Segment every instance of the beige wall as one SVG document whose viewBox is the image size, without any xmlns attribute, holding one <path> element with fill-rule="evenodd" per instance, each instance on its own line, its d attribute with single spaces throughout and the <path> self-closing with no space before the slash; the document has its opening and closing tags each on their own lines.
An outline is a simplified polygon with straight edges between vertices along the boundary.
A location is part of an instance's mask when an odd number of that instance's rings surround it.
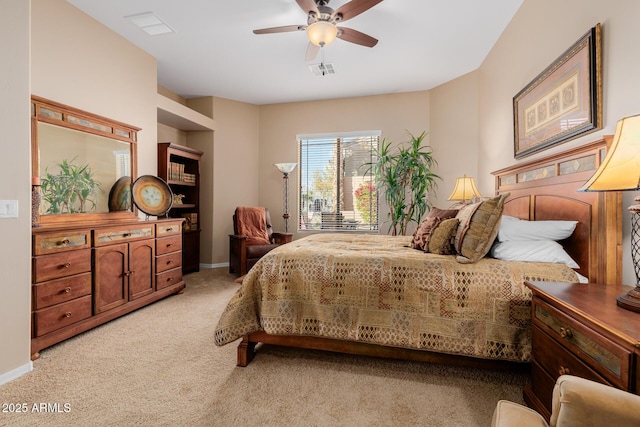
<svg viewBox="0 0 640 427">
<path fill-rule="evenodd" d="M 63 0 L 32 0 L 31 91 L 34 94 L 141 128 L 138 134 L 138 175 L 155 174 L 157 169 L 157 112 L 156 108 L 157 80 L 156 59 Z"/>
<path fill-rule="evenodd" d="M 442 179 L 438 185 L 438 190 L 432 201 L 433 206 L 444 208 L 455 202 L 446 200 L 453 190 L 456 178 L 466 175 L 478 180 L 478 118 L 477 114 L 479 102 L 478 97 L 478 72 L 473 72 L 437 87 L 430 91 L 431 98 L 430 121 L 432 125 L 430 135 L 436 149 L 435 155 L 438 162 L 438 173 Z M 484 196 L 491 196 L 492 192 L 480 192 Z"/>
<path fill-rule="evenodd" d="M 534 78 L 570 46 L 598 22 L 602 23 L 603 47 L 603 108 L 604 124 L 602 130 L 552 148 L 527 159 L 532 159 L 583 144 L 596 139 L 601 135 L 614 133 L 617 120 L 623 117 L 640 113 L 640 85 L 638 81 L 640 33 L 637 27 L 637 18 L 640 14 L 640 2 L 629 0 L 566 0 L 559 2 L 555 0 L 526 0 L 479 69 L 479 84 L 480 104 L 478 109 L 479 127 L 478 184 L 481 192 L 488 193 L 493 191 L 494 185 L 490 172 L 515 163 L 513 156 L 513 126 L 512 97 Z M 630 257 L 629 228 L 630 218 L 625 208 L 624 219 L 623 282 L 632 284 L 636 282 Z M 626 192 L 624 196 L 623 206 L 632 205 L 636 192 Z"/>
<path fill-rule="evenodd" d="M 236 206 L 255 206 L 261 203 L 260 197 L 262 184 L 260 174 L 261 160 L 267 150 L 260 145 L 259 124 L 259 110 L 258 106 L 221 98 L 214 98 L 213 107 L 213 115 L 218 125 L 214 134 L 214 149 L 206 161 L 213 180 L 214 185 L 205 196 L 211 200 L 213 213 L 211 225 L 212 229 L 211 240 L 204 242 L 210 247 L 202 248 L 203 252 L 210 251 L 211 259 L 203 258 L 202 262 L 216 265 L 228 262 L 228 235 L 233 233 L 232 215 Z"/>
<path fill-rule="evenodd" d="M 4 242 L 0 247 L 0 268 L 2 279 L 0 286 L 0 342 L 2 346 L 0 353 L 0 385 L 30 370 L 30 308 L 31 302 L 30 281 L 30 237 L 31 229 L 30 162 L 29 45 L 30 35 L 29 2 L 22 0 L 0 0 L 0 38 L 5 42 L 0 45 L 0 56 L 3 60 L 0 82 L 0 127 L 2 131 L 2 153 L 5 159 L 0 170 L 0 200 L 18 200 L 18 219 L 0 219 L 0 233 Z"/>
<path fill-rule="evenodd" d="M 399 143 L 408 139 L 407 130 L 417 136 L 424 131 L 430 131 L 429 121 L 430 99 L 429 91 L 416 92 L 320 101 L 264 105 L 260 107 L 259 139 L 260 143 L 259 170 L 259 203 L 270 210 L 275 230 L 284 230 L 282 175 L 272 164 L 283 162 L 297 162 L 298 150 L 296 134 L 307 134 L 372 130 L 381 130 L 383 138 Z M 298 201 L 298 168 L 290 175 L 289 190 L 289 214 L 296 212 Z M 441 142 L 429 138 L 428 142 L 432 145 L 435 151 L 439 150 Z M 289 220 L 289 231 L 295 233 L 296 223 L 295 218 Z M 381 210 L 380 217 L 386 219 L 386 211 Z M 381 230 L 386 232 L 389 224 L 384 224 Z M 294 238 L 303 237 L 297 233 Z"/>
<path fill-rule="evenodd" d="M 187 132 L 182 130 L 177 129 L 167 125 L 161 123 L 157 123 L 157 142 L 170 142 L 185 146 L 187 145 Z"/>
</svg>

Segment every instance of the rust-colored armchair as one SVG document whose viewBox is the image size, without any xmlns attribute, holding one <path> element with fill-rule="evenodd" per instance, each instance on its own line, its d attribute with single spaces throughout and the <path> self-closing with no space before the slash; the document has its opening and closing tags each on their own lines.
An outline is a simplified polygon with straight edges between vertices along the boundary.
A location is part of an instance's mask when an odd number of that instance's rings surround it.
<svg viewBox="0 0 640 427">
<path fill-rule="evenodd" d="M 235 273 L 239 276 L 245 275 L 249 270 L 260 258 L 273 249 L 283 244 L 291 242 L 292 238 L 292 233 L 283 233 L 273 232 L 269 211 L 268 209 L 260 207 L 237 207 L 233 216 L 234 234 L 230 235 L 229 248 L 229 273 Z"/>
</svg>

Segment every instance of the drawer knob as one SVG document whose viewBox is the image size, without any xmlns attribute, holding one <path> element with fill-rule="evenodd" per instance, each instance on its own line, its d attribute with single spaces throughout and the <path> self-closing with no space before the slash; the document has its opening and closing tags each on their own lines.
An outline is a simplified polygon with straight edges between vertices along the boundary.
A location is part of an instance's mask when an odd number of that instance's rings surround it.
<svg viewBox="0 0 640 427">
<path fill-rule="evenodd" d="M 573 337 L 573 333 L 570 328 L 561 327 L 560 330 L 560 335 L 564 338 L 569 339 Z"/>
<path fill-rule="evenodd" d="M 559 375 L 566 375 L 570 374 L 570 369 L 562 366 L 560 366 L 559 373 Z"/>
<path fill-rule="evenodd" d="M 64 268 L 68 268 L 72 265 L 71 264 L 67 262 L 68 263 L 64 263 L 63 266 Z"/>
<path fill-rule="evenodd" d="M 66 312 L 64 315 L 65 318 L 70 318 L 72 315 L 72 313 L 70 312 Z"/>
<path fill-rule="evenodd" d="M 170 232 L 174 230 L 172 228 L 168 228 L 167 227 L 166 232 Z"/>
<path fill-rule="evenodd" d="M 70 287 L 66 287 L 65 289 L 64 287 L 64 291 L 65 293 L 69 293 L 71 292 L 71 288 Z"/>
<path fill-rule="evenodd" d="M 60 241 L 60 245 L 67 245 L 71 242 L 70 241 L 69 239 L 62 239 L 64 240 Z"/>
</svg>

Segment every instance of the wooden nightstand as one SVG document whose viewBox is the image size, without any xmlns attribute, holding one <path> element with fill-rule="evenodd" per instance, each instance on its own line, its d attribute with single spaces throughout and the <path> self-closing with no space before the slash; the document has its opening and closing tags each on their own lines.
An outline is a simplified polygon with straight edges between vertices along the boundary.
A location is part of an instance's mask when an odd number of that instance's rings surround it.
<svg viewBox="0 0 640 427">
<path fill-rule="evenodd" d="M 528 405 L 549 419 L 551 412 L 552 391 L 557 378 L 563 374 L 570 374 L 596 381 L 638 394 L 640 383 L 640 314 L 616 306 L 616 297 L 632 288 L 625 286 L 610 286 L 591 284 L 544 282 L 524 282 L 533 292 L 532 307 L 532 351 L 531 384 L 524 388 L 524 399 Z"/>
</svg>

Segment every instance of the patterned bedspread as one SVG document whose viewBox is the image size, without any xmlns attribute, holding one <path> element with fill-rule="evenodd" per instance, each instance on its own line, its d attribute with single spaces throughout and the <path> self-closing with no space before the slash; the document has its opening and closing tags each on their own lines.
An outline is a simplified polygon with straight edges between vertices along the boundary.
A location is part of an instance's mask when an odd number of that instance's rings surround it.
<svg viewBox="0 0 640 427">
<path fill-rule="evenodd" d="M 227 344 L 249 333 L 261 330 L 273 335 L 306 335 L 426 350 L 484 358 L 528 362 L 531 352 L 530 313 L 530 291 L 523 284 L 524 280 L 555 281 L 578 281 L 574 271 L 560 264 L 503 261 L 485 258 L 473 264 L 459 264 L 453 255 L 436 255 L 409 248 L 410 236 L 337 234 L 315 234 L 279 247 L 266 255 L 247 274 L 241 287 L 229 302 L 216 327 L 215 340 L 217 345 Z"/>
</svg>

